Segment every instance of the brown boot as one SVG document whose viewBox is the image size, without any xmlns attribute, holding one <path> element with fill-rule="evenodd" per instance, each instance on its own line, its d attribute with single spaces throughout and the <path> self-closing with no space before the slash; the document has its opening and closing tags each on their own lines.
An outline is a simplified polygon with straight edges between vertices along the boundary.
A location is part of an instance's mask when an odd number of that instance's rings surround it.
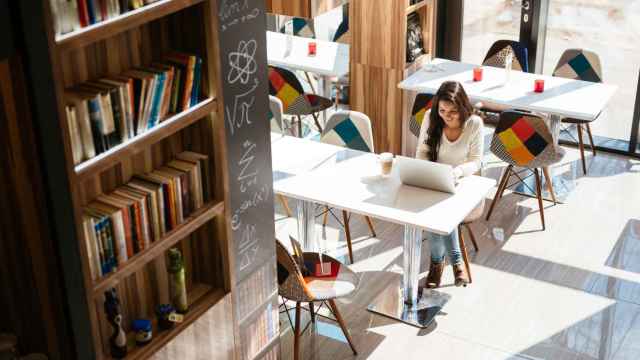
<svg viewBox="0 0 640 360">
<path fill-rule="evenodd" d="M 440 286 L 442 274 L 445 266 L 444 262 L 437 263 L 432 261 L 430 265 L 429 272 L 426 281 L 426 288 L 436 288 Z"/>
<path fill-rule="evenodd" d="M 469 280 L 464 264 L 460 264 L 456 265 L 453 265 L 453 270 L 455 281 L 455 285 L 459 287 L 460 286 L 464 286 L 466 287 L 469 282 Z"/>
</svg>

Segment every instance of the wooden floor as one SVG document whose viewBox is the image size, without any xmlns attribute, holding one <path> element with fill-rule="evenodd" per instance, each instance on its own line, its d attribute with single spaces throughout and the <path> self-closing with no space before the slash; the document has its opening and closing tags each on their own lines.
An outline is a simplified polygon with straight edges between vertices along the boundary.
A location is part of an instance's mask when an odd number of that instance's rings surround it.
<svg viewBox="0 0 640 360">
<path fill-rule="evenodd" d="M 364 218 L 354 215 L 351 229 L 354 240 L 355 264 L 351 267 L 361 275 L 361 285 L 353 295 L 338 302 L 360 354 L 354 357 L 336 324 L 321 319 L 304 333 L 301 359 L 443 359 L 447 360 L 460 359 L 640 359 L 640 161 L 599 153 L 595 158 L 588 156 L 589 175 L 583 176 L 577 151 L 571 149 L 562 164 L 552 170 L 576 185 L 563 204 L 545 203 L 546 231 L 542 231 L 536 200 L 507 192 L 489 222 L 482 221 L 472 225 L 481 249 L 475 254 L 470 246 L 474 283 L 466 288 L 454 288 L 451 267 L 446 268 L 442 291 L 453 296 L 432 327 L 422 330 L 367 312 L 366 307 L 384 287 L 399 280 L 401 275 L 403 229 L 399 226 L 374 219 L 378 238 L 370 238 Z M 328 252 L 347 262 L 344 235 L 333 218 L 324 235 Z M 286 314 L 281 314 L 281 359 L 292 359 L 292 333 Z M 283 216 L 282 208 L 277 204 L 276 232 L 282 240 L 297 233 L 294 220 Z M 488 157 L 486 175 L 498 178 L 504 164 Z M 422 270 L 426 272 L 429 249 L 425 241 Z M 303 311 L 303 324 L 310 318 Z"/>
</svg>

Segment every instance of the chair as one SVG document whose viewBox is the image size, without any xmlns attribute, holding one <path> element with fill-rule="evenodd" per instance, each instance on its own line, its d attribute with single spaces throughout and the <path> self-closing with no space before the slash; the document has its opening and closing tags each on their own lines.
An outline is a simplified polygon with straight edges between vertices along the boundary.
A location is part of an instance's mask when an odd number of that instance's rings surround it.
<svg viewBox="0 0 640 360">
<path fill-rule="evenodd" d="M 349 149 L 367 152 L 374 152 L 374 146 L 371 122 L 369 118 L 364 114 L 354 111 L 336 111 L 329 119 L 321 135 L 320 141 L 324 143 L 345 147 Z M 350 214 L 343 210 L 342 212 L 344 229 L 348 247 L 350 262 L 353 263 L 353 256 L 350 229 L 349 224 Z M 372 221 L 368 216 L 364 216 L 373 237 L 376 236 Z M 327 224 L 327 216 L 330 210 L 327 206 L 323 220 L 323 225 Z"/>
<path fill-rule="evenodd" d="M 414 135 L 418 139 L 420 135 L 420 130 L 425 116 L 432 107 L 432 102 L 434 95 L 424 93 L 420 93 L 416 95 L 413 106 L 410 120 L 409 121 L 409 127 L 410 133 Z"/>
<path fill-rule="evenodd" d="M 270 94 L 278 98 L 283 104 L 283 113 L 287 115 L 295 115 L 298 119 L 298 136 L 302 138 L 302 116 L 312 115 L 316 126 L 319 132 L 322 132 L 322 127 L 319 122 L 317 113 L 333 106 L 331 100 L 317 95 L 305 93 L 302 86 L 294 73 L 284 68 L 269 66 L 269 90 Z"/>
<path fill-rule="evenodd" d="M 562 55 L 553 73 L 553 76 L 592 82 L 602 82 L 602 70 L 600 60 L 596 53 L 582 49 L 568 49 Z M 563 118 L 561 123 L 572 124 L 576 125 L 578 137 L 578 141 L 584 175 L 587 174 L 586 162 L 584 153 L 583 132 L 583 126 L 586 129 L 594 156 L 596 155 L 596 151 L 590 127 L 590 121 L 571 118 Z"/>
<path fill-rule="evenodd" d="M 485 57 L 482 64 L 487 66 L 500 67 L 505 67 L 505 61 L 506 57 L 509 53 L 513 54 L 512 69 L 527 72 L 529 71 L 528 64 L 528 52 L 527 48 L 517 41 L 507 40 L 497 40 L 490 48 Z"/>
<path fill-rule="evenodd" d="M 319 262 L 319 254 L 308 252 L 302 253 L 296 240 L 291 238 L 295 256 L 292 256 L 280 241 L 276 239 L 278 294 L 285 299 L 296 302 L 295 315 L 294 340 L 294 360 L 298 360 L 300 356 L 301 314 L 301 303 L 308 302 L 312 322 L 315 323 L 316 312 L 314 302 L 321 302 L 320 307 L 326 305 L 335 317 L 335 321 L 339 324 L 354 354 L 358 355 L 348 330 L 335 302 L 335 299 L 348 295 L 357 289 L 359 281 L 358 276 L 346 266 L 328 255 L 322 255 L 322 262 L 331 262 L 331 276 L 314 276 L 313 272 L 306 269 L 315 269 Z M 307 276 L 303 275 L 303 269 Z"/>
<path fill-rule="evenodd" d="M 308 38 L 315 38 L 316 36 L 314 26 L 312 21 L 308 19 L 302 18 L 293 17 L 290 21 L 292 22 L 293 30 L 293 35 Z M 280 28 L 279 33 L 286 33 L 286 21 Z"/>
<path fill-rule="evenodd" d="M 557 203 L 553 189 L 552 180 L 548 172 L 548 167 L 562 160 L 566 151 L 556 146 L 553 141 L 552 135 L 542 117 L 531 113 L 511 110 L 501 113 L 498 124 L 493 135 L 490 148 L 491 152 L 501 159 L 509 164 L 499 183 L 498 188 L 485 220 L 489 220 L 495 205 L 501 198 L 506 188 L 509 187 L 508 183 L 511 176 L 516 176 L 521 183 L 524 179 L 517 172 L 513 170 L 514 166 L 521 167 L 533 172 L 536 180 L 536 191 L 543 230 L 545 229 L 545 221 L 542 200 L 541 177 L 539 169 L 541 168 L 547 180 L 548 189 L 552 197 L 554 204 Z"/>
</svg>

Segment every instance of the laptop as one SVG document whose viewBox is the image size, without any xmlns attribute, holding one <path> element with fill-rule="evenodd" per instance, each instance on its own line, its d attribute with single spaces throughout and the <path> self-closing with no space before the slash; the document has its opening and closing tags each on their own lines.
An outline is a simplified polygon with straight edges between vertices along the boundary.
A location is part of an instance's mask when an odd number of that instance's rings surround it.
<svg viewBox="0 0 640 360">
<path fill-rule="evenodd" d="M 433 162 L 425 160 L 411 158 L 400 156 L 396 156 L 396 165 L 398 168 L 400 179 L 403 184 L 433 190 L 450 193 L 455 193 L 455 186 L 456 184 L 452 166 L 450 165 Z"/>
</svg>

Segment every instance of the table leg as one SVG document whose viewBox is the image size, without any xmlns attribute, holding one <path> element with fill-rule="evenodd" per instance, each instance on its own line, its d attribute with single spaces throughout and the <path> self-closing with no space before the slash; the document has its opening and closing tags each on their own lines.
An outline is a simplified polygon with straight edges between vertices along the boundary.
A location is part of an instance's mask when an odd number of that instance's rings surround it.
<svg viewBox="0 0 640 360">
<path fill-rule="evenodd" d="M 329 98 L 330 100 L 331 96 L 331 84 L 330 77 L 326 76 L 322 76 L 321 78 L 323 91 L 323 96 Z M 325 127 L 328 120 L 328 115 L 327 110 L 323 110 L 323 122 L 322 127 L 324 128 Z"/>
<path fill-rule="evenodd" d="M 418 297 L 418 279 L 420 271 L 422 239 L 422 231 L 416 227 L 405 226 L 404 237 L 404 247 L 403 262 L 404 268 L 401 287 L 394 283 L 389 286 L 368 306 L 368 310 L 378 314 L 399 320 L 408 324 L 423 328 L 429 325 L 444 304 L 448 300 L 448 296 L 433 290 L 426 296 Z"/>
<path fill-rule="evenodd" d="M 297 220 L 298 240 L 303 248 L 304 251 L 320 251 L 317 239 L 315 228 L 315 205 L 311 202 L 302 200 L 298 200 L 297 207 Z"/>
</svg>

